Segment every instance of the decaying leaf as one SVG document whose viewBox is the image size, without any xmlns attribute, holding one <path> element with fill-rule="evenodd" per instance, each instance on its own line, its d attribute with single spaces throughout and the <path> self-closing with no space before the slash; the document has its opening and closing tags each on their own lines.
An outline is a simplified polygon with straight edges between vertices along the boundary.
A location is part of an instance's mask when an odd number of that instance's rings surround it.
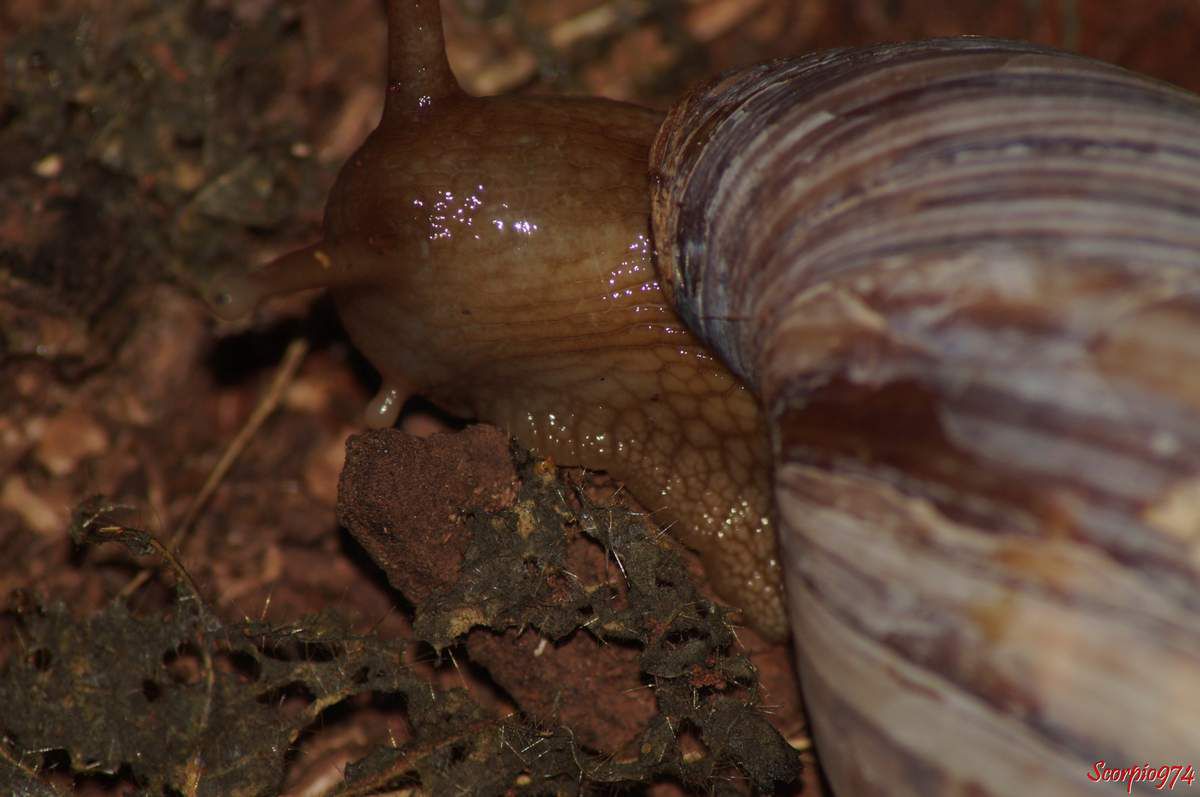
<svg viewBox="0 0 1200 797">
<path fill-rule="evenodd" d="M 283 625 L 255 621 L 223 622 L 209 609 L 185 568 L 152 534 L 123 522 L 130 514 L 99 497 L 77 508 L 71 535 L 81 545 L 117 542 L 137 553 L 157 556 L 175 573 L 176 601 L 163 615 L 134 615 L 120 599 L 89 618 L 78 619 L 60 602 L 45 608 L 28 602 L 8 612 L 17 629 L 20 653 L 9 657 L 0 677 L 0 786 L 20 794 L 54 794 L 37 776 L 45 753 L 58 750 L 73 772 L 125 773 L 148 794 L 267 795 L 279 793 L 290 753 L 305 730 L 318 725 L 325 711 L 360 693 L 398 695 L 414 733 L 403 745 L 383 744 L 352 767 L 331 795 L 368 795 L 403 784 L 418 784 L 429 794 L 509 794 L 577 794 L 595 785 L 645 784 L 666 777 L 705 790 L 737 773 L 759 791 L 797 778 L 798 756 L 759 713 L 753 666 L 733 649 L 734 636 L 724 610 L 703 598 L 680 561 L 631 511 L 595 505 L 523 452 L 516 452 L 522 484 L 512 508 L 470 511 L 472 533 L 458 581 L 433 592 L 418 610 L 417 633 L 441 648 L 453 647 L 476 625 L 535 627 L 552 639 L 582 634 L 639 646 L 642 672 L 653 688 L 659 711 L 641 729 L 633 756 L 581 744 L 570 727 L 540 725 L 521 715 L 492 716 L 461 689 L 438 690 L 404 664 L 405 643 L 352 632 L 346 620 L 328 612 Z M 590 587 L 563 577 L 570 543 L 589 539 L 617 563 L 627 588 Z M 701 740 L 703 753 L 685 752 L 682 736 Z M 477 618 L 452 633 L 454 617 Z"/>
</svg>

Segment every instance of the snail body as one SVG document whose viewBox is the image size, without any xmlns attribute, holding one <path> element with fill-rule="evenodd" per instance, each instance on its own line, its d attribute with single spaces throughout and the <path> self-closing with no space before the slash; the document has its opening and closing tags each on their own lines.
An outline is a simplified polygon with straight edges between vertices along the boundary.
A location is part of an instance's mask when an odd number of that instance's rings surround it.
<svg viewBox="0 0 1200 797">
<path fill-rule="evenodd" d="M 609 471 L 663 524 L 701 555 L 715 588 L 766 635 L 782 640 L 788 633 L 770 504 L 766 436 L 756 399 L 679 321 L 659 286 L 650 243 L 648 158 L 662 115 L 633 105 L 589 98 L 469 97 L 458 86 L 444 57 L 439 6 L 435 2 L 389 3 L 389 86 L 382 123 L 344 167 L 327 202 L 323 240 L 254 272 L 228 271 L 208 289 L 217 315 L 240 317 L 265 296 L 313 287 L 329 287 L 349 336 L 380 372 L 384 386 L 367 411 L 369 424 L 392 425 L 406 397 L 419 392 L 454 413 L 493 423 L 557 463 Z"/>
<path fill-rule="evenodd" d="M 353 340 L 380 370 L 385 385 L 369 414 L 390 424 L 404 396 L 420 391 L 448 409 L 497 424 L 559 462 L 610 471 L 702 558 L 717 590 L 769 636 L 792 634 L 821 757 L 838 794 L 1084 794 L 1093 762 L 1184 761 L 1200 745 L 1200 312 L 1200 98 L 1107 65 L 1022 43 L 957 38 L 821 54 L 728 74 L 690 93 L 666 116 L 603 100 L 466 97 L 445 64 L 436 2 L 389 2 L 389 93 L 382 123 L 341 173 L 327 205 L 324 240 L 252 274 L 222 276 L 209 294 L 220 315 L 239 315 L 267 294 L 327 285 Z M 789 608 L 783 609 L 774 523 L 778 521 Z"/>
</svg>

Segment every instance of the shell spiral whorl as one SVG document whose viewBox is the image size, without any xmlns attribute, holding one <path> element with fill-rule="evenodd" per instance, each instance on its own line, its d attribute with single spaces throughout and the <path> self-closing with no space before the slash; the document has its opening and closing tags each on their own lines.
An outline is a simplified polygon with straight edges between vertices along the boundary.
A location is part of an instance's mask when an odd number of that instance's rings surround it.
<svg viewBox="0 0 1200 797">
<path fill-rule="evenodd" d="M 760 396 L 771 430 L 782 550 L 800 671 L 823 762 L 839 795 L 1085 794 L 1096 787 L 1084 777 L 1098 759 L 1115 766 L 1192 760 L 1200 749 L 1200 366 L 1200 97 L 1092 60 L 1015 42 L 968 38 L 882 46 L 775 62 L 719 78 L 678 103 L 661 129 L 652 154 L 654 232 L 665 280 L 683 317 Z"/>
</svg>

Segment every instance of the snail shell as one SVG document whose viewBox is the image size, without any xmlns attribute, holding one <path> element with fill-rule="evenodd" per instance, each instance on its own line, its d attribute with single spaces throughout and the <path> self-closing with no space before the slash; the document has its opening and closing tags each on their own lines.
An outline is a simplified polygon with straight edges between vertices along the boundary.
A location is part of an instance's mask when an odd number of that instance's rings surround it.
<svg viewBox="0 0 1200 797">
<path fill-rule="evenodd" d="M 788 602 L 803 687 L 821 757 L 838 795 L 1090 795 L 1092 765 L 1187 764 L 1200 752 L 1200 350 L 1200 97 L 1106 64 L 1012 41 L 958 38 L 832 52 L 755 67 L 716 79 L 676 104 L 661 129 L 652 154 L 654 232 L 661 271 L 682 317 L 759 394 L 769 427 Z"/>
</svg>

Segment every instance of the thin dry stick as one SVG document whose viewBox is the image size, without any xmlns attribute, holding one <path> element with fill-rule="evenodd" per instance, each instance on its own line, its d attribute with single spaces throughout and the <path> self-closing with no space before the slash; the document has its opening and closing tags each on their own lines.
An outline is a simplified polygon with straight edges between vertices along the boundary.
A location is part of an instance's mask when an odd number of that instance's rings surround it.
<svg viewBox="0 0 1200 797">
<path fill-rule="evenodd" d="M 290 343 L 270 385 L 243 426 L 226 447 L 221 457 L 212 469 L 200 491 L 196 494 L 167 547 L 171 551 L 176 551 L 185 537 L 191 530 L 207 503 L 236 461 L 265 421 L 276 409 L 282 398 L 284 391 L 293 380 L 309 348 L 307 340 L 298 338 Z M 122 589 L 119 597 L 127 598 L 139 589 L 149 578 L 149 571 L 143 570 Z"/>
<path fill-rule="evenodd" d="M 63 793 L 59 788 L 47 783 L 39 778 L 37 770 L 23 762 L 23 760 L 13 757 L 5 746 L 0 743 L 0 761 L 4 761 L 10 766 L 27 776 L 30 780 L 35 782 L 47 789 L 54 795 L 62 795 Z"/>
</svg>

